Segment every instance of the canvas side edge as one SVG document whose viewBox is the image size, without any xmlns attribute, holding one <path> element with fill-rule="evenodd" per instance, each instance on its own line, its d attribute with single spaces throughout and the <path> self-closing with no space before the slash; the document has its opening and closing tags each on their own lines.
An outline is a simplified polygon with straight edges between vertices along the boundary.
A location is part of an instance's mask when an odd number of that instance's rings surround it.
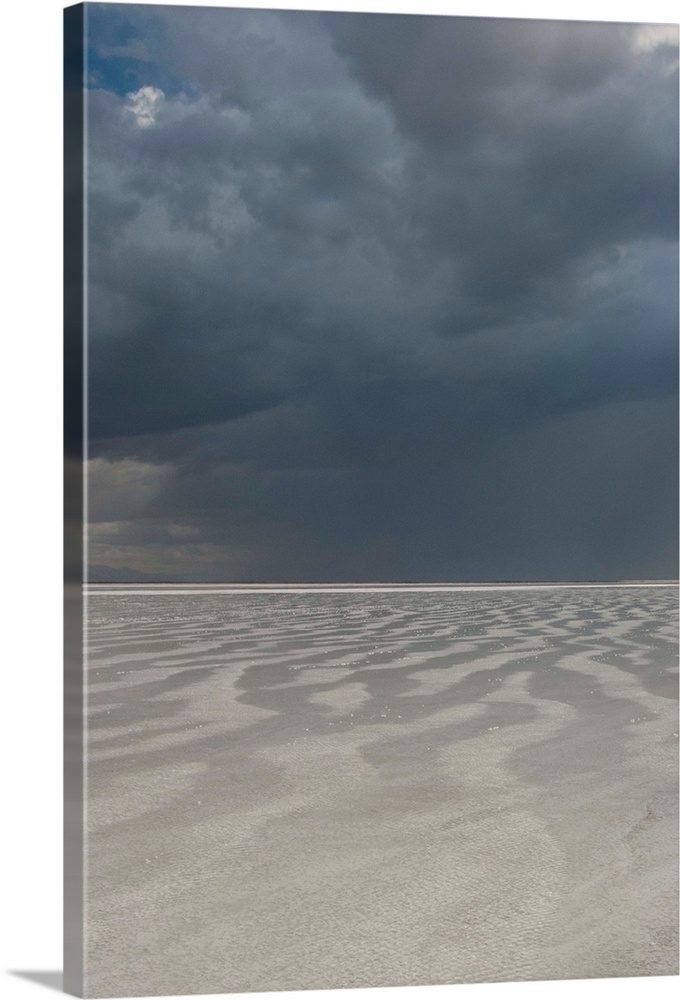
<svg viewBox="0 0 680 1000">
<path fill-rule="evenodd" d="M 84 664 L 83 647 L 84 625 L 83 587 L 84 545 L 84 387 L 84 24 L 84 3 L 64 9 L 63 33 L 64 81 L 64 168 L 63 191 L 64 219 L 64 364 L 63 369 L 64 403 L 64 972 L 63 988 L 65 992 L 82 997 L 84 993 L 85 878 L 84 779 L 85 757 L 84 730 Z"/>
</svg>

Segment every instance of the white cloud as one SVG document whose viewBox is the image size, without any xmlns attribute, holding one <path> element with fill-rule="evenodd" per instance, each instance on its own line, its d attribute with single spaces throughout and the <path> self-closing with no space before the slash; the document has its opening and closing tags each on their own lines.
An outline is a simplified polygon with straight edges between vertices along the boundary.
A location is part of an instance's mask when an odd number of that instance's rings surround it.
<svg viewBox="0 0 680 1000">
<path fill-rule="evenodd" d="M 679 33 L 677 25 L 648 24 L 639 26 L 635 30 L 633 41 L 634 50 L 643 55 L 654 55 L 657 49 L 665 46 L 677 50 L 679 41 Z M 679 61 L 677 57 L 667 59 L 660 66 L 660 71 L 663 76 L 672 76 L 678 69 Z"/>
<path fill-rule="evenodd" d="M 645 52 L 650 52 L 663 45 L 672 45 L 677 47 L 678 43 L 678 25 L 646 24 L 636 27 L 634 34 L 634 46 L 638 51 Z"/>
<path fill-rule="evenodd" d="M 137 91 L 126 94 L 130 103 L 126 105 L 126 110 L 133 114 L 140 128 L 148 128 L 155 124 L 157 109 L 166 96 L 161 89 L 153 86 L 144 86 Z"/>
</svg>

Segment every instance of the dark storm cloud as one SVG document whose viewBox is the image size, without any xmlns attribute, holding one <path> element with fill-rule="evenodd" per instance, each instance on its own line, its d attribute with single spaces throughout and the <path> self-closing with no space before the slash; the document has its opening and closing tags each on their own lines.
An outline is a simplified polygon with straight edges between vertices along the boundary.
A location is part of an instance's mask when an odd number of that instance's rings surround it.
<svg viewBox="0 0 680 1000">
<path fill-rule="evenodd" d="M 422 212 L 431 239 L 441 254 L 452 253 L 473 316 L 460 315 L 448 328 L 453 333 L 487 322 L 502 322 L 509 307 L 527 311 L 542 307 L 546 281 L 585 254 L 628 240 L 657 236 L 674 239 L 677 219 L 676 97 L 663 70 L 678 56 L 672 46 L 658 46 L 653 59 L 641 60 L 634 44 L 632 26 L 439 18 L 364 18 L 328 14 L 327 18 L 340 52 L 345 53 L 366 85 L 389 102 L 403 131 L 419 140 L 427 155 Z"/>
<path fill-rule="evenodd" d="M 91 30 L 97 70 L 90 95 L 90 454 L 100 457 L 91 486 L 104 497 L 96 562 L 174 578 L 400 579 L 669 575 L 674 559 L 675 394 L 677 363 L 677 49 L 667 28 L 265 11 L 98 6 Z"/>
</svg>

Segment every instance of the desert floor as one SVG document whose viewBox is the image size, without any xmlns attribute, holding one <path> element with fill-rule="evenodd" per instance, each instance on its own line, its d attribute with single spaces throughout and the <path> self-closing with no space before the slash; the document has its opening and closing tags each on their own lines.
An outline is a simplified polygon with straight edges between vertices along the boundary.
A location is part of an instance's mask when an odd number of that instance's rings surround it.
<svg viewBox="0 0 680 1000">
<path fill-rule="evenodd" d="M 677 970 L 677 588 L 665 587 L 438 589 L 261 590 L 224 587 L 91 587 L 88 596 L 87 996 L 109 996 L 676 974 Z"/>
</svg>

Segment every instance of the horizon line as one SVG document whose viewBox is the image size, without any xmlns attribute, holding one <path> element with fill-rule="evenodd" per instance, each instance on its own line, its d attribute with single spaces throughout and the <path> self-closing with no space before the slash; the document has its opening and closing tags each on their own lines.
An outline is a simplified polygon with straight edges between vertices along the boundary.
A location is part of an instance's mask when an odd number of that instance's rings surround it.
<svg viewBox="0 0 680 1000">
<path fill-rule="evenodd" d="M 301 581 L 279 580 L 184 580 L 180 579 L 166 580 L 155 579 L 137 580 L 133 579 L 109 580 L 82 580 L 82 584 L 92 584 L 149 585 L 153 584 L 176 585 L 273 586 L 355 586 L 374 585 L 389 586 L 454 585 L 525 584 L 529 585 L 548 584 L 580 585 L 589 584 L 680 583 L 678 578 L 647 578 L 638 578 L 599 579 L 595 578 L 562 580 L 558 579 L 525 579 L 451 580 L 415 580 L 411 579 L 395 581 L 385 580 L 305 580 Z"/>
<path fill-rule="evenodd" d="M 118 593 L 159 594 L 171 592 L 188 594 L 213 593 L 268 593 L 285 592 L 304 593 L 380 591 L 387 592 L 436 592 L 461 590 L 470 591 L 482 591 L 512 589 L 516 590 L 565 589 L 666 588 L 679 586 L 678 580 L 630 581 L 564 581 L 501 581 L 444 583 L 439 582 L 425 583 L 392 583 L 379 582 L 353 583 L 288 583 L 184 582 L 146 581 L 142 582 L 110 581 L 86 581 L 81 585 L 91 593 Z"/>
</svg>

